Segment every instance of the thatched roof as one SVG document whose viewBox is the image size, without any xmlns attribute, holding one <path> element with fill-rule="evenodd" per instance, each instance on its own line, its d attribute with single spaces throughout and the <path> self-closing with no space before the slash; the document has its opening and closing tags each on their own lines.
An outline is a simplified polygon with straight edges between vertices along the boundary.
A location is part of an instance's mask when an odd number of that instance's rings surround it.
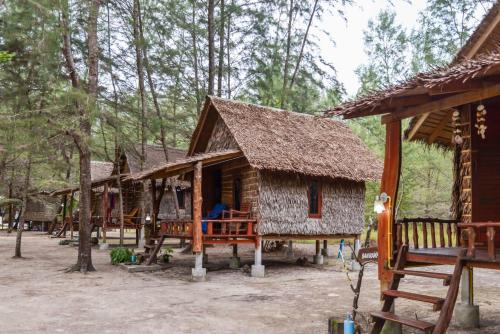
<svg viewBox="0 0 500 334">
<path fill-rule="evenodd" d="M 489 11 L 484 17 L 473 33 L 465 44 L 455 57 L 453 63 L 457 63 L 467 59 L 473 58 L 476 55 L 490 52 L 496 49 L 500 41 L 500 0 L 496 0 L 498 1 L 493 5 Z"/>
<path fill-rule="evenodd" d="M 381 177 L 381 162 L 376 158 L 356 135 L 343 122 L 310 115 L 293 112 L 215 97 L 207 97 L 204 108 L 190 145 L 189 155 L 203 152 L 207 144 L 207 133 L 210 134 L 213 128 L 214 122 L 209 120 L 219 115 L 234 138 L 237 144 L 252 167 L 261 170 L 296 173 L 314 176 L 320 176 L 358 181 L 377 180 Z"/>
<path fill-rule="evenodd" d="M 424 102 L 433 102 L 433 97 L 442 93 L 448 95 L 453 87 L 454 92 L 470 89 L 477 89 L 483 86 L 485 78 L 492 77 L 490 82 L 497 83 L 498 79 L 497 75 L 500 74 L 500 49 L 497 49 L 494 53 L 480 55 L 473 59 L 469 60 L 465 60 L 455 65 L 438 68 L 432 71 L 418 74 L 407 81 L 383 90 L 376 91 L 333 108 L 325 113 L 328 116 L 334 116 L 341 115 L 347 118 L 375 115 L 392 112 L 398 112 L 397 107 L 402 104 L 402 99 L 405 98 L 409 101 L 404 107 L 409 107 L 413 105 L 411 98 L 415 100 L 415 105 Z M 463 89 L 451 85 L 463 85 Z M 447 86 L 451 86 L 449 90 Z"/>
<path fill-rule="evenodd" d="M 162 146 L 148 144 L 145 147 L 146 159 L 143 166 L 142 170 L 147 170 L 155 168 L 169 162 L 174 162 L 178 160 L 186 157 L 186 152 L 185 150 L 169 147 L 167 148 L 168 160 L 166 160 L 164 151 Z M 129 170 L 123 172 L 136 173 L 141 171 L 141 144 L 136 144 L 134 147 L 124 150 Z"/>
<path fill-rule="evenodd" d="M 91 161 L 91 180 L 94 181 L 96 180 L 105 178 L 110 176 L 111 175 L 113 170 L 114 164 L 110 162 L 98 161 Z"/>
</svg>

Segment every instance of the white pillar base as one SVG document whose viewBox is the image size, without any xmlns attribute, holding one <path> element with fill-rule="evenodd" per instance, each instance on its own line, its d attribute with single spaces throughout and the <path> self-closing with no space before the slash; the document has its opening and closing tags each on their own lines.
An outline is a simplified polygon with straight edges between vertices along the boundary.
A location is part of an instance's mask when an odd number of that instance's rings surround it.
<svg viewBox="0 0 500 334">
<path fill-rule="evenodd" d="M 141 228 L 139 231 L 139 239 L 138 246 L 136 246 L 140 249 L 143 249 L 145 246 L 145 229 L 143 224 Z"/>
<path fill-rule="evenodd" d="M 317 265 L 321 265 L 324 264 L 324 260 L 323 255 L 319 254 L 315 254 L 317 255 L 314 255 L 313 259 L 313 263 Z"/>
<path fill-rule="evenodd" d="M 288 260 L 292 260 L 294 259 L 293 246 L 293 241 L 289 240 L 286 252 L 286 257 Z"/>
<path fill-rule="evenodd" d="M 198 282 L 207 280 L 206 279 L 206 268 L 192 268 L 192 277 L 191 277 L 193 281 L 197 281 Z"/>
<path fill-rule="evenodd" d="M 457 303 L 455 307 L 454 316 L 453 315 L 454 323 L 456 324 L 461 328 L 468 329 L 479 328 L 480 316 L 479 305 L 471 305 L 463 303 Z"/>
<path fill-rule="evenodd" d="M 195 268 L 192 268 L 192 280 L 195 281 L 205 281 L 206 279 L 206 268 L 203 268 L 203 253 L 200 252 L 195 254 Z"/>
<path fill-rule="evenodd" d="M 99 250 L 108 250 L 109 248 L 109 244 L 107 243 L 100 243 L 99 246 Z"/>
<path fill-rule="evenodd" d="M 265 266 L 263 265 L 258 265 L 256 264 L 251 266 L 251 276 L 254 277 L 262 278 L 265 277 Z"/>
</svg>

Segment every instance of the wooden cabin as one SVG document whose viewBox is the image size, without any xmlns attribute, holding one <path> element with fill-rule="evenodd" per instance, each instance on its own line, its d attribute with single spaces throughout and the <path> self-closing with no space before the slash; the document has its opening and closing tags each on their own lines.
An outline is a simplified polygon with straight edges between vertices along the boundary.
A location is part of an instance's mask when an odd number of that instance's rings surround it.
<svg viewBox="0 0 500 334">
<path fill-rule="evenodd" d="M 159 239 L 184 237 L 193 240 L 193 250 L 198 255 L 205 244 L 230 244 L 236 245 L 242 243 L 256 244 L 256 263 L 252 269 L 253 276 L 263 276 L 263 267 L 260 262 L 261 239 L 285 240 L 304 239 L 317 240 L 316 261 L 321 258 L 319 240 L 343 237 L 357 238 L 364 228 L 364 209 L 365 181 L 380 179 L 381 164 L 344 122 L 208 96 L 190 144 L 187 159 L 132 175 L 128 179 L 137 180 L 155 180 L 182 174 L 187 179 L 192 179 L 193 189 L 193 219 L 179 220 L 164 220 L 157 218 Z M 220 204 L 226 209 L 217 216 L 210 216 L 210 212 Z M 192 275 L 204 274 L 202 266 L 198 261 Z M 148 247 L 158 250 L 161 245 L 151 243 Z"/>
<path fill-rule="evenodd" d="M 419 329 L 427 333 L 441 334 L 446 332 L 455 307 L 455 319 L 462 327 L 479 326 L 479 312 L 473 298 L 473 268 L 500 269 L 500 224 L 500 51 L 497 47 L 500 41 L 500 3 L 497 3 L 486 17 L 450 66 L 421 74 L 397 86 L 365 96 L 330 110 L 327 115 L 341 116 L 345 119 L 379 115 L 386 128 L 384 169 L 380 192 L 384 194 L 380 200 L 383 205 L 379 213 L 378 246 L 378 267 L 384 301 L 382 311 L 372 313 L 375 323 L 372 333 L 379 333 L 386 322 L 391 326 L 397 323 Z M 406 140 L 416 140 L 428 145 L 437 145 L 454 152 L 453 165 L 454 175 L 451 205 L 452 217 L 397 217 L 393 209 L 391 199 L 397 198 L 402 159 L 402 120 L 411 118 L 410 127 L 403 133 Z M 404 298 L 432 304 L 435 311 L 440 311 L 436 322 L 404 317 L 393 312 L 395 298 Z M 449 287 L 446 296 L 431 296 L 404 292 L 404 276 L 421 276 L 431 278 L 430 284 L 444 284 Z M 416 270 L 408 270 L 409 266 L 454 265 L 454 272 L 443 272 Z M 461 303 L 455 306 L 461 280 L 462 284 Z"/>
<path fill-rule="evenodd" d="M 138 173 L 142 170 L 147 170 L 158 167 L 170 162 L 175 162 L 186 157 L 186 150 L 171 147 L 167 147 L 167 155 L 162 146 L 147 144 L 145 147 L 146 158 L 141 168 L 141 145 L 137 144 L 132 147 L 124 148 L 120 153 L 120 171 L 122 175 L 128 175 Z M 191 218 L 191 200 L 190 183 L 186 181 L 180 181 L 175 178 L 171 178 L 166 181 L 166 190 L 163 194 L 158 213 L 159 218 L 164 219 L 187 218 Z M 136 208 L 140 208 L 144 194 L 145 210 L 152 214 L 151 208 L 151 184 L 143 195 L 143 187 L 141 182 L 124 182 L 122 186 L 123 192 L 123 202 L 124 212 L 131 212 Z M 157 184 L 156 189 L 159 193 L 161 184 Z M 117 175 L 116 167 L 111 175 Z M 117 214 L 116 207 L 112 213 Z"/>
<path fill-rule="evenodd" d="M 123 178 L 132 173 L 141 172 L 141 161 L 139 151 L 139 145 L 120 152 L 120 177 L 115 165 L 109 162 L 91 161 L 92 199 L 91 207 L 92 213 L 92 223 L 95 229 L 102 231 L 103 242 L 106 243 L 106 231 L 120 228 L 119 197 L 119 190 L 118 177 Z M 120 185 L 122 192 L 124 220 L 124 228 L 136 230 L 136 241 L 138 244 L 140 237 L 139 232 L 143 226 L 143 220 L 149 212 L 149 203 L 151 188 L 144 189 L 141 183 L 122 181 Z M 166 187 L 169 191 L 165 193 L 159 206 L 159 217 L 172 219 L 190 217 L 191 213 L 190 206 L 190 183 L 170 179 Z M 63 219 L 64 223 L 56 236 L 65 236 L 68 229 L 72 238 L 74 231 L 78 230 L 78 220 L 72 209 L 77 205 L 70 205 L 74 200 L 79 187 L 75 186 L 53 192 L 52 196 L 63 195 Z M 153 168 L 166 163 L 164 151 L 162 147 L 154 145 L 145 145 L 146 158 L 142 168 Z M 169 162 L 173 162 L 186 155 L 186 151 L 168 147 Z M 144 206 L 145 212 L 140 211 Z M 179 211 L 175 210 L 178 205 Z M 161 187 L 158 184 L 155 188 Z"/>
</svg>

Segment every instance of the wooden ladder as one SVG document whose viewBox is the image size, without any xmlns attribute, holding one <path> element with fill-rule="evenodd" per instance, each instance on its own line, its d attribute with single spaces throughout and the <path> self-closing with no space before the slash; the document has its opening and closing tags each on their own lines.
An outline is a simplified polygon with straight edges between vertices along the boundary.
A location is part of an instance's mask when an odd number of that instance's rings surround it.
<svg viewBox="0 0 500 334">
<path fill-rule="evenodd" d="M 144 246 L 145 247 L 145 251 L 144 255 L 147 259 L 145 265 L 149 266 L 150 265 L 154 263 L 156 263 L 157 256 L 164 242 L 165 238 L 165 236 L 161 235 L 163 236 L 159 236 L 151 237 L 148 239 L 149 243 Z"/>
<path fill-rule="evenodd" d="M 375 322 L 371 333 L 376 334 L 380 333 L 384 325 L 386 320 L 408 326 L 423 331 L 424 333 L 441 334 L 445 333 L 451 320 L 459 289 L 462 271 L 466 261 L 464 259 L 466 253 L 466 249 L 461 250 L 457 258 L 453 274 L 439 273 L 425 271 L 409 270 L 405 270 L 406 260 L 408 249 L 408 245 L 401 245 L 395 266 L 393 270 L 393 277 L 388 290 L 384 291 L 382 295 L 384 302 L 381 311 L 370 313 Z M 436 323 L 401 317 L 391 312 L 395 298 L 402 298 L 431 304 L 433 307 L 433 311 L 440 311 L 439 317 Z M 428 278 L 442 280 L 444 286 L 448 286 L 448 291 L 446 297 L 442 298 L 398 290 L 401 279 L 406 276 L 415 276 Z"/>
</svg>

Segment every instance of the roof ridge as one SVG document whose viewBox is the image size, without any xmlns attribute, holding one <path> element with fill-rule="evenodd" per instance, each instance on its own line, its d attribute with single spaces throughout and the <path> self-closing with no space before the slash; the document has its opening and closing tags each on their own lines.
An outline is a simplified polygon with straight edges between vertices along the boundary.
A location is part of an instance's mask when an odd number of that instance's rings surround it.
<svg viewBox="0 0 500 334">
<path fill-rule="evenodd" d="M 323 118 L 323 116 L 321 115 L 317 115 L 301 112 L 299 112 L 291 110 L 282 109 L 274 107 L 261 105 L 254 103 L 238 100 L 229 99 L 216 96 L 208 95 L 206 96 L 212 101 L 221 100 L 230 103 L 238 104 L 237 103 L 264 109 L 278 113 L 286 113 L 297 116 L 302 117 L 319 118 Z M 337 122 L 339 121 L 329 119 L 332 121 Z"/>
</svg>

